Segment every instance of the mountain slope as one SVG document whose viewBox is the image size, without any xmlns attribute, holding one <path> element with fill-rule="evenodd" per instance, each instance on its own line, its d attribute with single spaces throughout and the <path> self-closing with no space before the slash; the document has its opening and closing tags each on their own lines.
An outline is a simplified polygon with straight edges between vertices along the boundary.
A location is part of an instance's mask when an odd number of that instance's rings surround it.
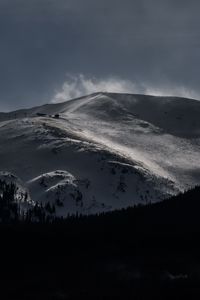
<svg viewBox="0 0 200 300">
<path fill-rule="evenodd" d="M 195 100 L 167 97 L 158 97 L 138 95 L 97 93 L 88 96 L 57 104 L 51 104 L 33 108 L 0 115 L 0 170 L 12 173 L 19 177 L 29 191 L 31 199 L 36 203 L 55 206 L 56 215 L 63 216 L 78 212 L 88 214 L 131 206 L 137 203 L 144 203 L 158 201 L 170 195 L 197 184 L 200 178 L 200 118 L 200 102 Z M 59 118 L 55 118 L 55 114 L 59 114 Z"/>
</svg>

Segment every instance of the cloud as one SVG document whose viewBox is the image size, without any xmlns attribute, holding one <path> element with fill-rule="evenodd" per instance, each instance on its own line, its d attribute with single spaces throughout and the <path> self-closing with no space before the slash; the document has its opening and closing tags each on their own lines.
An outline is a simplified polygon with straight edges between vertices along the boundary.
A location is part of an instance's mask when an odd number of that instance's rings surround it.
<svg viewBox="0 0 200 300">
<path fill-rule="evenodd" d="M 63 84 L 61 90 L 56 92 L 51 102 L 56 103 L 65 101 L 83 96 L 97 92 L 102 92 L 125 93 L 142 94 L 160 96 L 175 96 L 193 98 L 198 98 L 198 94 L 193 91 L 181 86 L 173 86 L 169 83 L 162 87 L 156 87 L 146 83 L 141 84 L 117 77 L 109 77 L 102 79 L 98 79 L 95 77 L 89 77 L 82 74 L 77 75 L 67 75 L 67 80 Z"/>
</svg>

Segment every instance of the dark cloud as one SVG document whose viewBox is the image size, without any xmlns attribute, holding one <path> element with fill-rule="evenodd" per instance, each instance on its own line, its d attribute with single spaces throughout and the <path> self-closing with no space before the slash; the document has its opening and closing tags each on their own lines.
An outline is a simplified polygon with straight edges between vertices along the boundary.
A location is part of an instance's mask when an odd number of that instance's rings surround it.
<svg viewBox="0 0 200 300">
<path fill-rule="evenodd" d="M 10 109 L 18 107 L 35 105 L 50 101 L 57 90 L 61 89 L 66 79 L 65 74 L 83 74 L 88 77 L 94 76 L 100 80 L 115 77 L 134 82 L 134 86 L 149 85 L 149 89 L 170 90 L 178 94 L 178 90 L 190 91 L 192 95 L 197 95 L 200 99 L 200 90 L 199 86 L 200 70 L 198 66 L 200 59 L 200 21 L 199 16 L 200 2 L 196 0 L 129 0 L 46 0 L 0 0 L 0 109 Z"/>
</svg>

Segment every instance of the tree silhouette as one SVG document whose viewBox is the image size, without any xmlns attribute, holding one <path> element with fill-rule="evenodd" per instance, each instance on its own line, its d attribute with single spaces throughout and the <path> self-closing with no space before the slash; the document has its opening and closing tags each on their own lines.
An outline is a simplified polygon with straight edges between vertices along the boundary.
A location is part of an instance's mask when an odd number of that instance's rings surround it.
<svg viewBox="0 0 200 300">
<path fill-rule="evenodd" d="M 5 180 L 0 180 L 0 218 L 3 222 L 7 222 L 11 220 L 17 220 L 19 217 L 19 209 L 18 205 L 16 201 L 16 196 L 18 188 L 17 188 L 16 184 L 12 182 L 7 184 Z"/>
</svg>

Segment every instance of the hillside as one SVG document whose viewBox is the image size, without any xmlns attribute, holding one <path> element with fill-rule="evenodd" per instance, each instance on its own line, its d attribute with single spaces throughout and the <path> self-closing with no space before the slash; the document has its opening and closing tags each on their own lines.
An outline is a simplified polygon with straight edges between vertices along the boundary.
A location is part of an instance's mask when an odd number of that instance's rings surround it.
<svg viewBox="0 0 200 300">
<path fill-rule="evenodd" d="M 145 204 L 161 200 L 198 184 L 200 179 L 200 158 L 199 154 L 200 146 L 200 102 L 191 99 L 122 94 L 98 93 L 57 104 L 49 104 L 29 109 L 0 114 L 0 170 L 2 175 L 13 174 L 23 183 L 24 190 L 28 191 L 30 208 L 37 203 L 44 206 L 48 203 L 55 208 L 55 215 L 60 216 L 76 213 L 90 214 L 128 207 L 140 203 Z M 56 119 L 55 114 L 59 114 Z"/>
<path fill-rule="evenodd" d="M 199 213 L 200 203 L 200 188 L 198 187 L 183 194 L 161 202 L 107 213 L 96 216 L 71 217 L 65 220 L 58 220 L 52 223 L 40 223 L 14 222 L 14 224 L 0 224 L 0 233 L 2 246 L 0 251 L 0 255 L 2 259 L 1 270 L 2 277 L 0 294 L 3 299 L 81 299 L 85 298 L 90 299 L 128 299 L 132 298 L 141 299 L 198 299 L 200 295 L 200 260 L 199 253 L 200 247 L 199 243 L 200 225 Z"/>
</svg>

